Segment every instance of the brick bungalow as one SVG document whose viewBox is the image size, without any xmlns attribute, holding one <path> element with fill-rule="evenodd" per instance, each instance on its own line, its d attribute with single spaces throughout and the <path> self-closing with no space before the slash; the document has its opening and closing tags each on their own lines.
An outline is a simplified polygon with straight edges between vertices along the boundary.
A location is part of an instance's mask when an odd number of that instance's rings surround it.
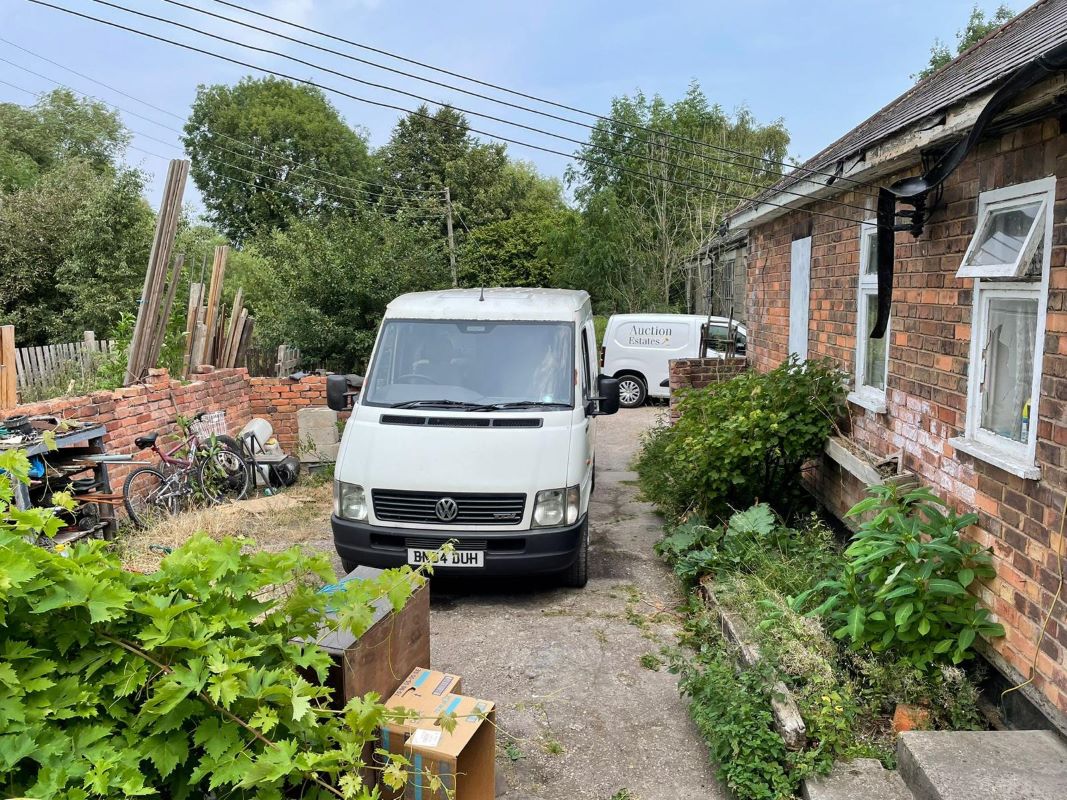
<svg viewBox="0 0 1067 800">
<path fill-rule="evenodd" d="M 1063 588 L 1063 511 L 1067 497 L 1067 70 L 1067 0 L 1041 0 L 858 126 L 730 217 L 730 232 L 747 232 L 746 298 L 750 364 L 766 371 L 794 352 L 803 358 L 831 357 L 850 375 L 848 442 L 834 441 L 809 478 L 814 492 L 839 516 L 863 496 L 865 484 L 879 480 L 879 462 L 910 472 L 959 509 L 977 512 L 981 521 L 968 534 L 993 549 L 998 577 L 976 591 L 1008 631 L 1004 638 L 984 644 L 983 651 L 1009 685 L 1033 678 L 1021 691 L 1008 695 L 1008 712 L 1023 722 L 1034 709 L 1067 733 L 1067 588 Z M 889 218 L 877 216 L 879 187 L 920 185 L 900 180 L 945 172 L 944 155 L 963 140 L 956 152 L 962 159 L 918 200 L 890 199 Z M 893 293 L 885 338 L 869 338 L 890 285 Z M 1020 84 L 1019 73 L 1044 55 L 1047 59 Z M 886 229 L 890 259 L 878 240 Z"/>
</svg>

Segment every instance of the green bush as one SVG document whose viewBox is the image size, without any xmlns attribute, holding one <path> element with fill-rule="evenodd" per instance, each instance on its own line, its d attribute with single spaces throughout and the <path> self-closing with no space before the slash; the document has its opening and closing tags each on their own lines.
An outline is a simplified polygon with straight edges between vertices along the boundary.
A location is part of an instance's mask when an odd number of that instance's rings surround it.
<svg viewBox="0 0 1067 800">
<path fill-rule="evenodd" d="M 848 640 L 854 648 L 894 653 L 921 668 L 946 659 L 956 664 L 969 657 L 976 636 L 1004 636 L 1002 625 L 991 621 L 989 613 L 967 589 L 976 579 L 994 577 L 989 550 L 961 537 L 959 532 L 978 521 L 974 514 L 959 515 L 944 506 L 928 488 L 903 489 L 897 486 L 870 486 L 869 496 L 850 510 L 849 515 L 855 517 L 869 514 L 845 552 L 845 561 L 839 574 L 797 597 L 793 607 L 802 608 L 811 596 L 823 595 L 826 599 L 811 613 L 825 617 L 831 622 L 835 637 Z"/>
<path fill-rule="evenodd" d="M 674 520 L 695 513 L 709 520 L 728 517 L 733 508 L 746 508 L 760 500 L 772 503 L 787 519 L 794 512 L 802 492 L 799 482 L 801 466 L 821 452 L 844 405 L 843 375 L 831 361 L 808 361 L 800 365 L 794 357 L 768 373 L 749 371 L 723 383 L 687 392 L 680 402 L 681 417 L 673 426 L 654 429 L 646 438 L 636 464 L 644 496 Z"/>
<path fill-rule="evenodd" d="M 283 552 L 247 552 L 239 538 L 217 542 L 201 534 L 165 558 L 155 574 L 128 573 L 103 541 L 93 541 L 58 552 L 49 542 L 61 523 L 52 510 L 13 508 L 12 479 L 26 482 L 29 463 L 23 452 L 0 452 L 0 791 L 6 797 L 66 798 L 165 797 L 279 798 L 283 797 L 371 799 L 371 792 L 361 781 L 362 752 L 388 714 L 373 693 L 351 700 L 340 713 L 327 706 L 329 691 L 308 676 L 324 678 L 331 659 L 315 642 L 325 626 L 362 633 L 372 622 L 375 599 L 387 597 L 395 609 L 402 606 L 421 577 L 406 570 L 386 572 L 373 581 L 351 581 L 332 595 L 317 591 L 323 580 L 334 580 L 328 557 L 293 549 Z M 382 769 L 389 785 L 402 784 L 407 762 L 395 756 Z M 71 504 L 57 493 L 55 502 Z"/>
</svg>

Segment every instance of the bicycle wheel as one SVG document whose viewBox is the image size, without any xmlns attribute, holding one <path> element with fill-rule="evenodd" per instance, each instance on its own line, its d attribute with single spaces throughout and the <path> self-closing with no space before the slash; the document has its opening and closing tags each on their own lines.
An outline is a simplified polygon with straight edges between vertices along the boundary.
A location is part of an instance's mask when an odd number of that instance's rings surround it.
<svg viewBox="0 0 1067 800">
<path fill-rule="evenodd" d="M 177 504 L 165 476 L 159 470 L 149 467 L 141 467 L 128 474 L 123 486 L 124 505 L 131 521 L 139 528 L 149 529 L 164 519 L 176 513 Z"/>
<path fill-rule="evenodd" d="M 251 482 L 251 472 L 240 446 L 235 440 L 228 436 L 216 436 L 198 455 L 197 479 L 204 498 L 209 504 L 216 504 L 226 500 L 241 500 L 249 493 Z"/>
</svg>

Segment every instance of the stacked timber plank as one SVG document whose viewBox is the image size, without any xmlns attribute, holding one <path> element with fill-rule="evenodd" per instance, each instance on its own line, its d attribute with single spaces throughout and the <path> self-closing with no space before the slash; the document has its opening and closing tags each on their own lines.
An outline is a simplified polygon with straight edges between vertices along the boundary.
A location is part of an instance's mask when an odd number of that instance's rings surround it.
<svg viewBox="0 0 1067 800">
<path fill-rule="evenodd" d="M 124 384 L 128 386 L 143 379 L 148 369 L 156 364 L 162 347 L 184 260 L 179 256 L 171 266 L 171 257 L 180 216 L 182 198 L 189 169 L 189 162 L 185 160 L 171 160 L 151 248 L 140 305 L 130 347 L 127 369 Z"/>
<path fill-rule="evenodd" d="M 243 303 L 243 289 L 238 289 L 227 321 L 226 307 L 221 301 L 230 247 L 223 245 L 216 247 L 209 284 L 193 283 L 190 287 L 187 322 L 187 347 L 184 361 L 186 376 L 196 372 L 203 364 L 225 369 L 243 363 L 255 323 Z"/>
</svg>

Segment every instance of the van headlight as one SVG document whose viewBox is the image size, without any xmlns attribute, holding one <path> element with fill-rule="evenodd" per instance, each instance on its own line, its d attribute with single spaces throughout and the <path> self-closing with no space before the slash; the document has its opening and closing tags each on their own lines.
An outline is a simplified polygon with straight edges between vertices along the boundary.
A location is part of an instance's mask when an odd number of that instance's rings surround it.
<svg viewBox="0 0 1067 800">
<path fill-rule="evenodd" d="M 337 517 L 354 521 L 365 521 L 368 517 L 368 510 L 365 491 L 362 486 L 338 481 L 334 482 L 334 512 Z"/>
<path fill-rule="evenodd" d="M 540 491 L 536 494 L 532 520 L 532 527 L 554 527 L 564 524 L 571 525 L 577 522 L 580 514 L 580 486 L 573 486 L 563 489 L 552 489 Z"/>
</svg>

